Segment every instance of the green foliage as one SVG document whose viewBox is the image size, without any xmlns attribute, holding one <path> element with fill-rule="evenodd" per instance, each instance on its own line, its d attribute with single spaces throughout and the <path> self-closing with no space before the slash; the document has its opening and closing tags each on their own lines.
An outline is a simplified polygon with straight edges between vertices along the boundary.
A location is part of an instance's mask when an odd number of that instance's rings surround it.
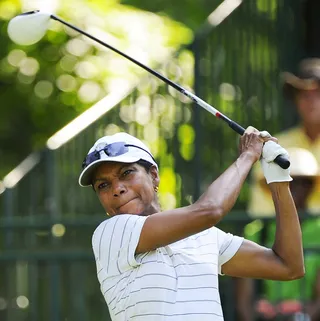
<svg viewBox="0 0 320 321">
<path fill-rule="evenodd" d="M 31 46 L 18 46 L 9 39 L 7 33 L 8 20 L 21 12 L 20 1 L 6 1 L 1 3 L 0 28 L 0 86 L 0 96 L 3 106 L 0 110 L 0 155 L 1 159 L 0 176 L 2 177 L 33 150 L 43 147 L 49 137 L 81 113 L 113 90 L 125 80 L 131 82 L 136 81 L 143 73 L 141 69 L 118 55 L 54 21 L 51 22 L 48 32 L 41 41 Z M 130 7 L 118 4 L 118 1 L 82 1 L 80 6 L 77 0 L 62 2 L 57 14 L 67 21 L 83 29 L 150 66 L 157 64 L 165 59 L 169 53 L 180 45 L 191 41 L 192 35 L 189 29 L 167 17 L 162 17 Z"/>
<path fill-rule="evenodd" d="M 6 31 L 8 19 L 20 12 L 20 2 L 10 0 L 0 3 L 0 96 L 2 103 L 0 110 L 0 172 L 2 176 L 33 149 L 43 146 L 48 137 L 107 94 L 118 89 L 123 83 L 140 81 L 131 94 L 74 138 L 56 150 L 45 150 L 41 155 L 41 162 L 12 189 L 7 189 L 1 196 L 0 201 L 6 217 L 13 217 L 13 222 L 24 228 L 7 228 L 0 235 L 0 245 L 11 244 L 2 247 L 4 259 L 11 262 L 0 271 L 10 281 L 3 285 L 4 292 L 16 297 L 21 289 L 31 300 L 30 308 L 18 310 L 10 303 L 8 310 L 13 320 L 35 316 L 39 319 L 45 319 L 49 311 L 62 314 L 51 318 L 74 320 L 108 320 L 107 309 L 99 290 L 90 242 L 94 228 L 104 217 L 102 208 L 93 192 L 78 186 L 77 181 L 83 157 L 98 137 L 124 130 L 137 136 L 149 145 L 159 164 L 161 180 L 159 196 L 163 209 L 189 204 L 219 175 L 237 158 L 237 135 L 223 123 L 153 76 L 147 75 L 133 64 L 56 23 L 52 23 L 50 29 L 43 40 L 31 47 L 21 47 L 14 44 L 7 38 Z M 126 0 L 120 5 L 117 0 L 71 1 L 63 1 L 58 14 L 70 22 L 95 34 L 113 45 L 152 66 L 159 62 L 161 73 L 189 89 L 196 85 L 197 95 L 245 127 L 251 125 L 274 132 L 281 127 L 281 114 L 278 75 L 285 52 L 281 52 L 282 47 L 292 51 L 292 43 L 283 41 L 287 36 L 287 29 L 280 26 L 287 13 L 275 0 L 247 1 L 220 25 L 197 42 L 196 62 L 192 53 L 187 50 L 177 53 L 174 58 L 167 59 L 168 53 L 179 46 L 192 40 L 192 33 L 182 23 L 195 30 L 221 1 L 204 0 L 176 2 L 164 0 L 158 1 Z M 235 207 L 245 209 L 250 187 L 246 184 Z M 242 229 L 242 225 L 222 220 L 226 230 L 238 234 Z M 262 225 L 258 222 L 247 226 L 251 234 L 259 230 Z M 134 7 L 161 13 L 160 16 L 135 9 Z M 17 253 L 10 253 L 11 249 L 18 249 Z M 197 68 L 194 80 L 194 64 Z"/>
<path fill-rule="evenodd" d="M 200 0 L 196 1 L 190 0 L 178 1 L 174 2 L 170 0 L 155 0 L 151 1 L 139 0 L 121 0 L 120 3 L 132 6 L 145 10 L 157 13 L 162 16 L 168 16 L 177 21 L 179 21 L 195 31 L 202 25 L 208 16 L 222 1 L 218 0 Z"/>
</svg>

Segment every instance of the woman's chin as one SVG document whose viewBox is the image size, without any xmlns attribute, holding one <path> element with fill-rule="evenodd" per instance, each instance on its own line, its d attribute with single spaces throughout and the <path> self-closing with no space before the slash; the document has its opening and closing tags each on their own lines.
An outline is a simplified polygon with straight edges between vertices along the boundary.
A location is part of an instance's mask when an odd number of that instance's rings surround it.
<svg viewBox="0 0 320 321">
<path fill-rule="evenodd" d="M 118 208 L 117 214 L 127 214 L 144 216 L 148 216 L 157 212 L 158 212 L 152 204 L 148 206 L 147 206 L 144 204 L 138 199 L 134 199 L 132 200 L 126 204 Z"/>
<path fill-rule="evenodd" d="M 132 209 L 128 209 L 127 211 L 119 213 L 120 214 L 128 214 L 132 215 L 147 216 L 148 216 L 154 213 L 152 213 L 144 208 L 140 207 L 139 207 Z"/>
<path fill-rule="evenodd" d="M 119 211 L 118 215 L 119 214 L 124 214 L 139 215 L 143 215 L 143 214 L 145 210 L 144 206 L 141 205 L 143 204 L 136 204 L 135 200 L 133 200 L 118 209 Z"/>
</svg>

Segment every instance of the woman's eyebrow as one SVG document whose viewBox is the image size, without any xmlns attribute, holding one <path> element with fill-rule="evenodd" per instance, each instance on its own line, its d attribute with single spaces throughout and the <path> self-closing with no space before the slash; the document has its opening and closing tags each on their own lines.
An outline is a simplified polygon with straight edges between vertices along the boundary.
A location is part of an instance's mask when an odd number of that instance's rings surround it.
<svg viewBox="0 0 320 321">
<path fill-rule="evenodd" d="M 108 181 L 109 179 L 108 177 L 104 177 L 103 175 L 100 177 L 98 177 L 93 180 L 93 184 L 94 184 L 98 181 Z M 132 164 L 128 164 L 126 163 L 122 165 L 121 165 L 117 171 L 117 174 L 121 174 L 120 173 L 124 168 L 132 166 Z"/>
</svg>

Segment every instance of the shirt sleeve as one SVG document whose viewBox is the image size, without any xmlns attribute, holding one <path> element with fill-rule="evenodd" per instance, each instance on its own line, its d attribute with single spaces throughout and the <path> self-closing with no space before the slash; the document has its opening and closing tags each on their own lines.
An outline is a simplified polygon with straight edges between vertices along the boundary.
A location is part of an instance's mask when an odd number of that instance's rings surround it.
<svg viewBox="0 0 320 321">
<path fill-rule="evenodd" d="M 221 271 L 221 269 L 222 265 L 229 261 L 236 253 L 240 247 L 243 241 L 243 238 L 241 237 L 236 236 L 229 233 L 226 233 L 221 230 L 217 228 L 217 241 L 219 250 L 218 267 L 218 271 L 220 275 L 223 275 Z"/>
<path fill-rule="evenodd" d="M 95 231 L 92 238 L 92 246 L 96 261 L 99 261 L 99 265 L 105 270 L 108 276 L 113 276 L 118 275 L 139 265 L 135 258 L 135 253 L 139 240 L 143 225 L 147 217 L 144 217 L 136 215 L 122 214 L 106 220 L 99 225 Z"/>
</svg>

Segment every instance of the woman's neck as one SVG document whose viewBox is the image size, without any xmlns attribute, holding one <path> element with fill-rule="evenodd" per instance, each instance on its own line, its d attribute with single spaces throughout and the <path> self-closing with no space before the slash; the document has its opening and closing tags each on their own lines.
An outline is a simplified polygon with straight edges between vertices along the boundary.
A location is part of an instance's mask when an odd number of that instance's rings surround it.
<svg viewBox="0 0 320 321">
<path fill-rule="evenodd" d="M 161 212 L 161 208 L 158 202 L 156 203 L 152 203 L 144 212 L 139 215 L 143 216 L 147 216 L 157 213 Z"/>
<path fill-rule="evenodd" d="M 320 124 L 303 124 L 304 130 L 306 134 L 312 142 L 316 141 L 320 136 Z"/>
</svg>

